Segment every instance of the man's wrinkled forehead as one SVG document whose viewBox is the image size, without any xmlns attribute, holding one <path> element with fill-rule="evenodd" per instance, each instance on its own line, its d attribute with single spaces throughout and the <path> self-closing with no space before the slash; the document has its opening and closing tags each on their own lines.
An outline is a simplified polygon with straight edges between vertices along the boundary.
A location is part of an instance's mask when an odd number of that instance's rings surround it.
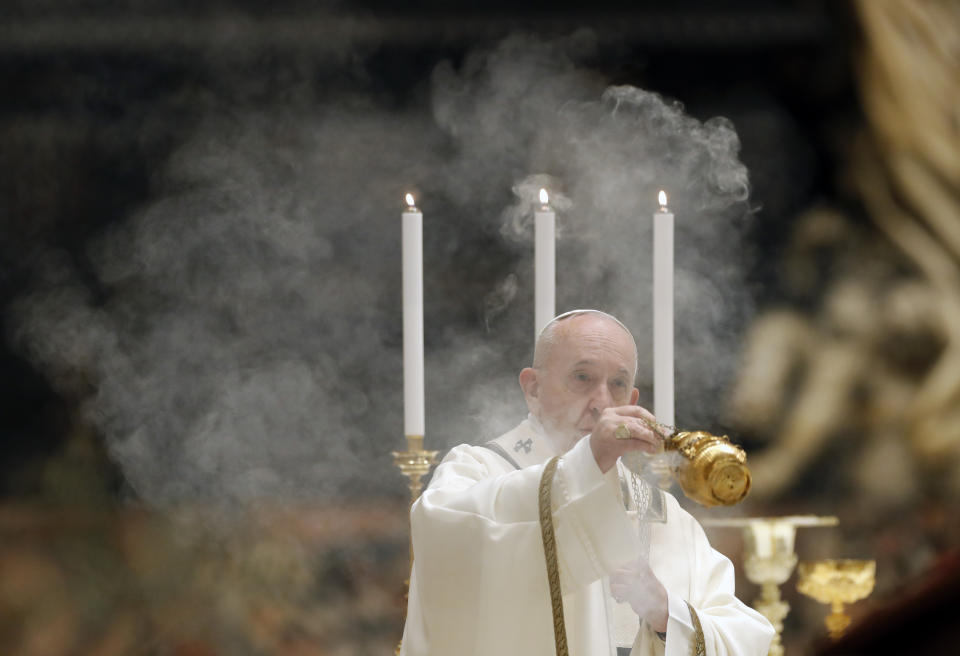
<svg viewBox="0 0 960 656">
<path fill-rule="evenodd" d="M 572 369 L 577 369 L 594 367 L 601 364 L 599 361 L 591 358 L 584 358 L 574 362 L 570 365 Z M 623 375 L 629 376 L 631 373 L 628 368 L 629 362 L 623 362 L 618 368 L 618 372 Z"/>
<path fill-rule="evenodd" d="M 608 346 L 618 350 L 626 350 L 632 360 L 634 348 L 632 337 L 617 324 L 600 315 L 578 315 L 556 326 L 555 341 L 557 350 L 569 352 L 600 345 Z"/>
</svg>

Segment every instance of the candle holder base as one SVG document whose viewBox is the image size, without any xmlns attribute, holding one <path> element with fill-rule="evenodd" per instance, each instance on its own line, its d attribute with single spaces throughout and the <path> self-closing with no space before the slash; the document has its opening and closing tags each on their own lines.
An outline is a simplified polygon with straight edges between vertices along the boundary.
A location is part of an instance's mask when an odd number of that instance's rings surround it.
<svg viewBox="0 0 960 656">
<path fill-rule="evenodd" d="M 394 463 L 408 479 L 408 484 L 410 496 L 410 507 L 415 502 L 421 493 L 423 484 L 422 479 L 437 462 L 438 450 L 423 450 L 423 435 L 407 435 L 408 450 L 392 452 Z M 413 558 L 412 535 L 409 544 L 410 567 L 412 571 Z M 408 577 L 405 581 L 405 588 L 404 599 L 408 599 L 410 579 Z M 402 639 L 395 648 L 395 654 L 399 656 L 402 645 Z"/>
<path fill-rule="evenodd" d="M 419 497 L 422 487 L 422 477 L 429 473 L 431 467 L 438 463 L 436 457 L 439 452 L 434 450 L 411 449 L 406 451 L 392 452 L 394 463 L 408 479 L 408 484 L 410 492 L 410 500 L 411 504 Z"/>
</svg>

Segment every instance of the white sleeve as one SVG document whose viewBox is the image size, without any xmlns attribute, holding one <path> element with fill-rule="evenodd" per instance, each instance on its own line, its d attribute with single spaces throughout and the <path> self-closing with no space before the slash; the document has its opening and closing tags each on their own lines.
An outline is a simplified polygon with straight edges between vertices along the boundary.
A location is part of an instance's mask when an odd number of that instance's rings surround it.
<svg viewBox="0 0 960 656">
<path fill-rule="evenodd" d="M 479 644 L 487 654 L 502 640 L 512 653 L 523 653 L 528 639 L 532 651 L 552 625 L 544 555 L 538 517 L 538 489 L 543 465 L 495 474 L 486 453 L 474 447 L 456 447 L 436 470 L 429 486 L 414 505 L 411 514 L 417 593 L 422 606 L 424 630 L 432 653 L 478 653 Z M 564 456 L 554 483 L 552 502 L 562 584 L 565 594 L 573 586 L 586 585 L 606 575 L 637 552 L 637 539 L 621 503 L 616 468 L 603 475 L 595 462 L 587 436 Z"/>
<path fill-rule="evenodd" d="M 691 599 L 684 599 L 668 591 L 668 620 L 665 656 L 688 656 L 692 653 L 691 646 L 698 638 L 688 604 L 694 609 L 701 628 L 706 656 L 766 656 L 774 633 L 772 625 L 762 615 L 739 600 L 734 593 L 734 569 L 729 559 L 711 547 L 699 523 L 690 518 L 686 534 L 690 541 L 688 549 L 691 563 Z"/>
</svg>

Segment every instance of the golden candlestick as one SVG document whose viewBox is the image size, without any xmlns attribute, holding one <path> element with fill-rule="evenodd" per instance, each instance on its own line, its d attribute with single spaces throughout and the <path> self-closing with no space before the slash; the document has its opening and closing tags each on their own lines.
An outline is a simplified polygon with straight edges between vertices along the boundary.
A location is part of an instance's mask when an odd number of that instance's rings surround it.
<svg viewBox="0 0 960 656">
<path fill-rule="evenodd" d="M 431 467 L 437 463 L 436 456 L 439 451 L 423 449 L 423 435 L 407 435 L 407 451 L 392 452 L 394 463 L 408 479 L 410 495 L 410 507 L 416 501 L 422 490 L 422 477 L 429 473 Z M 412 540 L 411 536 L 410 553 L 411 567 L 413 561 Z"/>
<path fill-rule="evenodd" d="M 739 527 L 743 529 L 744 547 L 744 570 L 748 579 L 761 587 L 761 593 L 752 606 L 770 621 L 776 632 L 768 652 L 769 656 L 783 656 L 784 652 L 782 641 L 783 622 L 790 610 L 790 604 L 782 599 L 779 587 L 790 578 L 798 560 L 795 550 L 795 536 L 797 527 L 835 526 L 839 523 L 837 517 L 796 516 L 782 517 L 714 519 L 701 520 L 704 526 L 719 527 Z"/>
<path fill-rule="evenodd" d="M 427 474 L 432 466 L 436 464 L 436 456 L 439 451 L 423 450 L 423 443 L 424 439 L 422 435 L 407 435 L 407 451 L 393 452 L 394 463 L 409 480 L 410 498 L 411 505 L 418 498 L 422 488 L 422 477 Z"/>
<path fill-rule="evenodd" d="M 393 451 L 394 463 L 408 479 L 408 483 L 410 494 L 410 507 L 415 502 L 421 493 L 423 484 L 422 479 L 437 462 L 436 457 L 438 451 L 423 449 L 423 435 L 406 435 L 407 451 Z M 409 538 L 409 554 L 410 568 L 412 571 L 413 558 L 412 533 Z M 406 578 L 405 583 L 406 592 L 404 598 L 406 599 L 409 593 L 410 578 Z M 399 655 L 402 643 L 398 643 L 394 653 Z"/>
<path fill-rule="evenodd" d="M 822 603 L 831 605 L 831 612 L 825 619 L 825 624 L 831 637 L 835 640 L 841 637 L 851 621 L 850 616 L 843 612 L 843 604 L 850 604 L 867 597 L 874 588 L 876 571 L 876 560 L 829 559 L 801 563 L 799 567 L 798 591 Z"/>
</svg>

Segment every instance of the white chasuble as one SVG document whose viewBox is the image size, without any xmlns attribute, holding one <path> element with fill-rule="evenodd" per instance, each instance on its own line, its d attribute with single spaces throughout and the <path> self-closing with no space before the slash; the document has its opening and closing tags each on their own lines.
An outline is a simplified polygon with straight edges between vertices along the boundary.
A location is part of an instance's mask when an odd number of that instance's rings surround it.
<svg viewBox="0 0 960 656">
<path fill-rule="evenodd" d="M 429 485 L 410 511 L 415 562 L 411 576 L 407 619 L 400 653 L 412 656 L 555 656 L 553 621 L 537 505 L 537 491 L 543 467 L 556 452 L 534 418 L 530 418 L 485 447 L 461 445 L 451 450 L 435 471 Z M 639 538 L 635 515 L 626 511 L 617 467 L 601 474 L 586 436 L 563 456 L 554 481 L 552 505 L 570 656 L 616 656 L 618 646 L 633 646 L 632 656 L 690 656 L 700 634 L 707 656 L 766 656 L 774 628 L 760 615 L 734 597 L 734 570 L 729 560 L 711 548 L 700 525 L 668 493 L 661 496 L 663 520 L 649 523 L 649 563 L 668 594 L 669 616 L 665 643 L 625 604 L 617 604 L 609 593 L 609 574 L 646 551 Z M 695 610 L 702 632 L 697 632 L 688 605 Z"/>
</svg>

